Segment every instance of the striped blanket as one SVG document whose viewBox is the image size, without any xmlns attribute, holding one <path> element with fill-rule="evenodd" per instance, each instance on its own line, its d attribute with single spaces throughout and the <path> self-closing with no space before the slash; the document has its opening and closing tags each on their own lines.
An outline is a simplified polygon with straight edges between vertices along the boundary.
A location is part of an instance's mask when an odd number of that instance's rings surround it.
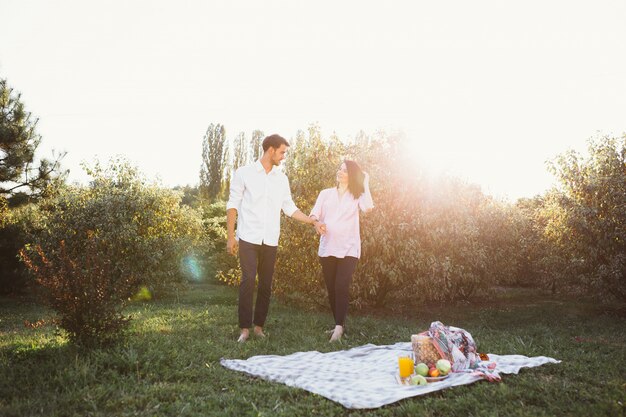
<svg viewBox="0 0 626 417">
<path fill-rule="evenodd" d="M 485 378 L 478 372 L 466 372 L 452 373 L 447 379 L 422 386 L 407 386 L 399 385 L 396 378 L 398 370 L 398 356 L 412 351 L 411 343 L 400 342 L 392 345 L 380 346 L 369 344 L 342 351 L 322 353 L 316 351 L 300 352 L 285 356 L 269 355 L 254 356 L 246 360 L 237 360 L 221 359 L 221 363 L 224 367 L 267 380 L 281 383 L 306 390 L 342 404 L 345 408 L 358 409 L 377 408 L 406 398 L 425 394 L 443 389 L 475 382 Z M 545 356 L 529 357 L 518 355 L 498 355 L 489 353 L 489 359 L 500 374 L 517 374 L 521 368 L 528 368 L 550 363 L 559 363 L 560 361 Z"/>
</svg>

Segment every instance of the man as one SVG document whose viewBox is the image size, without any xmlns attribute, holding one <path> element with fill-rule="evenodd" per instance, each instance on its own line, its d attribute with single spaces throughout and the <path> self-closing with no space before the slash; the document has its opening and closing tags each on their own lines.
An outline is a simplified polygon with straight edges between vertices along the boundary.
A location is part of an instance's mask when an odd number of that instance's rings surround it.
<svg viewBox="0 0 626 417">
<path fill-rule="evenodd" d="M 239 254 L 242 275 L 239 291 L 239 302 L 238 313 L 241 332 L 238 342 L 245 342 L 249 337 L 249 329 L 254 323 L 254 335 L 264 337 L 263 328 L 269 308 L 272 280 L 280 231 L 280 211 L 301 222 L 315 225 L 318 231 L 323 227 L 321 223 L 303 214 L 295 205 L 292 199 L 288 179 L 284 173 L 277 168 L 285 157 L 289 143 L 281 136 L 275 134 L 265 138 L 262 145 L 264 151 L 263 155 L 257 162 L 238 168 L 231 182 L 229 200 L 227 204 L 227 251 L 233 255 Z M 259 284 L 255 308 L 253 313 L 253 294 L 257 272 Z M 235 237 L 235 220 L 237 220 L 237 237 Z"/>
</svg>

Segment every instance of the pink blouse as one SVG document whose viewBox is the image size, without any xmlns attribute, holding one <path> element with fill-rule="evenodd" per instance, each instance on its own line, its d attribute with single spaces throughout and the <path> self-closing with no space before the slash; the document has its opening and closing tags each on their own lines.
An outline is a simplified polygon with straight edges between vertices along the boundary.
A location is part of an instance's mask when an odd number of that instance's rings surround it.
<svg viewBox="0 0 626 417">
<path fill-rule="evenodd" d="M 366 183 L 364 193 L 356 200 L 348 190 L 340 198 L 337 188 L 324 189 L 320 193 L 310 215 L 315 217 L 326 225 L 326 233 L 321 236 L 318 254 L 321 258 L 332 256 L 339 258 L 349 256 L 360 258 L 361 250 L 361 245 L 359 219 L 359 208 L 364 212 L 374 207 L 368 184 Z"/>
</svg>

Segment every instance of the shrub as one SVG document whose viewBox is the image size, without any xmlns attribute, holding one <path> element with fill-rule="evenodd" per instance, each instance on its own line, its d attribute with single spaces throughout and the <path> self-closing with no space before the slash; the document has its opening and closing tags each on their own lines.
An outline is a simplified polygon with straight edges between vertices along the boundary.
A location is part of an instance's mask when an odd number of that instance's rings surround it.
<svg viewBox="0 0 626 417">
<path fill-rule="evenodd" d="M 125 304 L 136 291 L 139 281 L 138 277 L 124 274 L 120 269 L 115 267 L 111 254 L 107 253 L 111 246 L 106 245 L 91 232 L 82 241 L 84 248 L 76 245 L 67 246 L 64 241 L 60 242 L 58 248 L 50 250 L 46 255 L 39 245 L 29 251 L 23 248 L 20 253 L 25 264 L 34 273 L 37 282 L 47 290 L 45 299 L 46 303 L 60 314 L 59 325 L 68 333 L 70 341 L 83 346 L 90 346 L 110 344 L 122 336 L 122 332 L 130 318 L 122 315 L 121 310 Z"/>
<path fill-rule="evenodd" d="M 125 321 L 117 313 L 131 292 L 136 291 L 140 285 L 148 287 L 153 295 L 161 296 L 186 283 L 185 271 L 190 269 L 188 259 L 193 261 L 204 245 L 211 244 L 204 238 L 201 220 L 198 212 L 180 204 L 180 194 L 145 182 L 134 168 L 123 162 L 113 162 L 106 169 L 97 164 L 87 171 L 93 178 L 88 187 L 65 187 L 56 197 L 42 201 L 39 206 L 44 227 L 28 237 L 31 243 L 22 254 L 41 283 L 49 290 L 47 300 L 58 312 L 66 329 L 74 339 L 82 341 L 118 330 Z M 65 289 L 75 296 L 73 301 L 66 299 Z M 99 320 L 104 320 L 100 328 L 97 324 Z"/>
<path fill-rule="evenodd" d="M 236 257 L 229 255 L 226 251 L 226 240 L 227 236 L 226 223 L 226 201 L 219 201 L 212 203 L 205 201 L 201 201 L 199 205 L 199 210 L 201 214 L 202 220 L 203 233 L 205 237 L 205 241 L 210 244 L 203 253 L 202 258 L 207 270 L 207 276 L 219 278 L 217 280 L 232 284 L 238 283 L 238 261 Z"/>
<path fill-rule="evenodd" d="M 559 156 L 550 167 L 561 183 L 561 189 L 552 193 L 555 205 L 550 213 L 551 223 L 548 236 L 553 246 L 557 248 L 561 261 L 565 258 L 570 275 L 567 283 L 592 294 L 626 300 L 626 204 L 626 134 L 620 138 L 602 137 L 589 142 L 588 157 L 584 157 L 573 151 L 569 151 Z"/>
<path fill-rule="evenodd" d="M 547 219 L 540 214 L 545 202 L 545 196 L 538 196 L 531 199 L 519 199 L 509 210 L 509 217 L 512 223 L 509 231 L 514 238 L 503 248 L 510 253 L 511 258 L 515 263 L 515 267 L 509 279 L 503 278 L 499 283 L 503 284 L 529 287 L 533 286 L 554 289 L 554 279 L 546 274 L 544 261 L 549 255 L 551 249 L 543 235 Z"/>
<path fill-rule="evenodd" d="M 106 169 L 99 164 L 86 170 L 93 178 L 88 187 L 67 187 L 56 198 L 43 201 L 40 207 L 46 223 L 46 230 L 32 236 L 31 242 L 42 247 L 44 253 L 48 253 L 62 241 L 69 245 L 83 246 L 84 240 L 91 232 L 101 242 L 98 247 L 107 247 L 106 251 L 114 266 L 128 276 L 138 277 L 142 285 L 148 286 L 157 296 L 165 294 L 186 283 L 185 276 L 180 272 L 184 257 L 192 255 L 195 248 L 204 241 L 200 218 L 197 212 L 189 207 L 180 205 L 180 193 L 147 183 L 135 169 L 125 162 L 113 161 Z"/>
<path fill-rule="evenodd" d="M 340 161 L 346 157 L 357 160 L 370 175 L 372 192 L 377 208 L 361 219 L 362 253 L 351 288 L 351 301 L 357 305 L 379 305 L 416 300 L 446 301 L 467 299 L 487 292 L 497 285 L 536 286 L 556 292 L 582 292 L 625 299 L 626 295 L 626 251 L 624 247 L 626 224 L 626 189 L 625 138 L 603 138 L 590 144 L 590 158 L 584 159 L 574 152 L 565 153 L 551 166 L 563 187 L 532 199 L 523 199 L 514 204 L 498 201 L 483 194 L 479 187 L 451 178 L 433 178 L 423 174 L 412 159 L 403 136 L 380 133 L 373 138 L 360 133 L 352 143 L 345 144 L 334 137 L 323 141 L 318 126 L 309 127 L 308 134 L 298 133 L 285 164 L 295 203 L 305 213 L 309 212 L 320 190 L 334 185 L 334 175 Z M 317 256 L 318 240 L 310 227 L 283 217 L 274 285 L 276 296 L 303 302 L 325 303 L 325 292 Z M 240 271 L 234 257 L 216 263 L 219 278 L 232 285 L 239 283 Z M 225 240 L 225 225 L 218 227 Z"/>
<path fill-rule="evenodd" d="M 342 159 L 356 159 L 372 178 L 371 189 L 377 209 L 361 217 L 362 256 L 354 276 L 351 299 L 354 304 L 364 306 L 418 300 L 448 300 L 467 299 L 493 285 L 501 275 L 493 273 L 508 263 L 507 255 L 500 246 L 503 240 L 496 229 L 499 225 L 509 225 L 508 212 L 497 203 L 483 195 L 478 188 L 450 178 L 429 179 L 409 159 L 402 136 L 382 134 L 374 138 L 361 135 L 352 143 L 344 144 L 334 137 L 323 141 L 317 126 L 311 126 L 307 136 L 299 132 L 285 165 L 296 205 L 305 213 L 309 213 L 321 189 L 334 186 L 336 171 Z M 300 302 L 326 304 L 325 289 L 317 256 L 318 239 L 311 227 L 283 218 L 274 285 L 275 295 Z M 220 279 L 232 285 L 239 283 L 240 272 L 237 266 L 219 274 Z M 500 217 L 495 226 L 490 222 L 496 215 Z M 501 273 L 508 276 L 509 269 Z"/>
<path fill-rule="evenodd" d="M 31 288 L 32 280 L 23 264 L 19 260 L 19 251 L 23 246 L 29 242 L 29 237 L 44 227 L 43 219 L 37 205 L 30 203 L 19 207 L 6 210 L 0 222 L 0 293 L 5 294 L 18 294 L 27 292 Z"/>
<path fill-rule="evenodd" d="M 427 301 L 437 301 L 467 299 L 488 288 L 493 282 L 493 277 L 487 274 L 487 248 L 480 240 L 480 231 L 477 217 L 483 196 L 478 189 L 450 178 L 431 180 L 424 176 L 407 177 L 403 174 L 394 178 L 388 178 L 382 183 L 395 183 L 397 187 L 381 190 L 374 196 L 379 209 L 363 219 L 363 256 L 358 269 L 359 275 L 354 286 L 363 299 L 378 305 L 397 302 L 405 304 L 418 300 Z"/>
</svg>

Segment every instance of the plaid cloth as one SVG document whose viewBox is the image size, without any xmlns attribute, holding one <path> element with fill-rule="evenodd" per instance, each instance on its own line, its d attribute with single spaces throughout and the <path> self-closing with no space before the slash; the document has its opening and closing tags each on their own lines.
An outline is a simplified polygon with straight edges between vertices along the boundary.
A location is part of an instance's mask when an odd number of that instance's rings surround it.
<svg viewBox="0 0 626 417">
<path fill-rule="evenodd" d="M 411 343 L 400 342 L 393 345 L 380 346 L 369 344 L 347 350 L 324 353 L 315 351 L 299 352 L 287 356 L 267 355 L 254 356 L 246 360 L 231 360 L 222 358 L 220 362 L 226 368 L 238 371 L 270 381 L 283 383 L 289 386 L 301 388 L 339 403 L 347 408 L 358 409 L 377 408 L 406 398 L 425 394 L 454 386 L 470 384 L 486 377 L 478 372 L 468 372 L 452 373 L 449 378 L 422 386 L 402 386 L 397 383 L 398 356 L 412 352 Z M 549 363 L 560 363 L 555 359 L 543 356 L 535 357 L 528 357 L 520 355 L 504 355 L 488 354 L 490 361 L 480 366 L 487 368 L 491 367 L 501 374 L 517 374 L 521 368 L 538 366 Z"/>
</svg>

